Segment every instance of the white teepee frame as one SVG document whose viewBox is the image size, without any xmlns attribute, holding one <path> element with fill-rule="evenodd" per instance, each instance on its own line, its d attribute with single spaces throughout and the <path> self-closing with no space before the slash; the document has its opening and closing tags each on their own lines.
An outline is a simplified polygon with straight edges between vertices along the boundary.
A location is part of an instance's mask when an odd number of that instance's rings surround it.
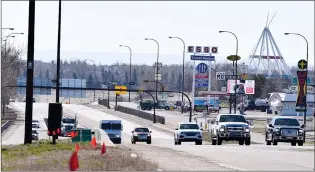
<svg viewBox="0 0 315 172">
<path fill-rule="evenodd" d="M 267 77 L 292 77 L 292 75 L 290 71 L 290 69 L 287 65 L 281 53 L 279 48 L 276 43 L 269 29 L 269 26 L 271 22 L 275 15 L 273 17 L 269 23 L 268 22 L 269 12 L 268 15 L 266 25 L 266 27 L 264 28 L 259 40 L 252 54 L 252 55 L 249 56 L 248 71 L 249 74 L 263 74 Z"/>
</svg>

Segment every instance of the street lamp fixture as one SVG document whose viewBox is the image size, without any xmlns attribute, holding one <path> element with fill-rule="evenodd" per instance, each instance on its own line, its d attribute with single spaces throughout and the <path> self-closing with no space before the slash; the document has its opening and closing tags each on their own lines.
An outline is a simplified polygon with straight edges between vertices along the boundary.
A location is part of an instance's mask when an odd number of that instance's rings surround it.
<svg viewBox="0 0 315 172">
<path fill-rule="evenodd" d="M 308 58 L 308 42 L 306 38 L 307 37 L 305 37 L 302 35 L 298 33 L 284 33 L 284 35 L 296 35 L 301 37 L 305 40 L 306 44 L 306 59 L 307 63 L 306 68 L 306 77 L 308 77 L 308 61 L 309 63 Z M 305 108 L 303 120 L 304 125 L 306 125 L 306 117 L 307 107 L 307 103 L 306 101 L 305 105 L 304 109 Z M 303 140 L 305 144 L 305 130 L 304 132 L 304 140 Z M 305 86 L 307 89 L 307 83 L 306 81 Z M 307 95 L 307 90 L 306 92 L 306 97 Z"/>
<path fill-rule="evenodd" d="M 129 92 L 129 103 L 130 101 L 131 94 L 130 90 L 131 76 L 132 71 L 131 67 L 132 67 L 131 61 L 132 57 L 132 51 L 130 47 L 125 45 L 119 45 L 119 47 L 123 47 L 128 48 L 130 53 L 129 54 L 130 58 L 128 59 L 130 59 L 129 72 L 129 84 L 128 88 Z"/>
<path fill-rule="evenodd" d="M 237 59 L 233 60 L 233 68 L 234 66 L 234 60 L 235 62 L 235 72 L 233 72 L 233 75 L 235 75 L 235 86 L 237 83 L 237 69 L 238 53 L 238 39 L 236 35 L 232 32 L 228 31 L 221 31 L 223 30 L 219 31 L 219 33 L 224 33 L 224 32 L 232 34 L 235 37 L 236 41 L 236 58 Z M 236 113 L 236 91 L 235 89 L 234 105 L 234 113 Z M 232 110 L 231 104 L 232 106 L 232 99 L 230 95 L 230 106 L 229 110 L 231 114 L 231 108 Z"/>
<path fill-rule="evenodd" d="M 182 66 L 183 64 L 182 69 L 182 105 L 184 101 L 184 88 L 185 72 L 185 47 L 186 47 L 185 43 L 183 39 L 179 37 L 175 37 L 169 36 L 170 39 L 172 39 L 172 38 L 180 40 L 183 44 L 183 58 L 182 56 L 183 60 L 182 58 L 183 61 L 182 64 L 183 62 Z M 183 106 L 182 106 L 181 110 L 182 108 L 181 112 L 183 115 Z"/>
<path fill-rule="evenodd" d="M 14 30 L 14 28 L 0 28 L 3 30 Z"/>
</svg>

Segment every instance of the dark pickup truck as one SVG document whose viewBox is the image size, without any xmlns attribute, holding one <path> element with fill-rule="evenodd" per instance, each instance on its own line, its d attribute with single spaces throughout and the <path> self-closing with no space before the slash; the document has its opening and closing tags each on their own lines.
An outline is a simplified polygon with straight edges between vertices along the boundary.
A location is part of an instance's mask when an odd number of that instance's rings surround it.
<svg viewBox="0 0 315 172">
<path fill-rule="evenodd" d="M 140 104 L 141 110 L 150 110 L 154 108 L 155 106 L 155 109 L 162 109 L 169 110 L 170 108 L 169 104 L 168 106 L 166 101 L 158 100 L 159 101 L 155 103 L 152 101 L 148 100 L 146 101 L 141 101 Z"/>
</svg>

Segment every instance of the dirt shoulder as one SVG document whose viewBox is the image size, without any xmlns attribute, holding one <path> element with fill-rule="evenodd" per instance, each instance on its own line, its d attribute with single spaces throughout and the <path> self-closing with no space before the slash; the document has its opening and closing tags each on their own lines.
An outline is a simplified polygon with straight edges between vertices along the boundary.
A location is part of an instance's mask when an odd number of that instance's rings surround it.
<svg viewBox="0 0 315 172">
<path fill-rule="evenodd" d="M 72 153 L 75 148 L 74 144 L 63 141 L 55 145 L 53 145 L 46 141 L 40 141 L 38 144 L 10 146 L 2 147 L 2 165 L 1 170 L 4 171 L 69 171 L 68 163 Z M 92 148 L 91 145 L 81 143 L 78 155 L 79 161 L 79 171 L 156 171 L 157 165 L 144 159 L 140 156 L 134 157 L 130 155 L 136 152 L 126 147 L 108 147 L 105 155 L 101 156 L 100 146 L 96 148 Z"/>
</svg>

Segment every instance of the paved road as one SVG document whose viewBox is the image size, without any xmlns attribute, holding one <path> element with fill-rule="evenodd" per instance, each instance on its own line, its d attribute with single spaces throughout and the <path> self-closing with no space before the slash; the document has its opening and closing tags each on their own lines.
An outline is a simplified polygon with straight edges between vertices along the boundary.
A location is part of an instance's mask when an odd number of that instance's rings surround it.
<svg viewBox="0 0 315 172">
<path fill-rule="evenodd" d="M 11 103 L 9 107 L 17 111 L 18 116 L 16 121 L 2 134 L 2 143 L 3 145 L 7 145 L 12 144 L 12 145 L 19 144 L 23 144 L 24 142 L 25 118 L 25 103 Z M 44 139 L 49 139 L 49 137 L 47 134 L 47 127 L 45 123 L 44 118 L 48 118 L 48 104 L 46 103 L 33 103 L 33 119 L 35 120 L 39 120 L 40 127 L 41 128 L 35 129 L 39 131 L 39 140 Z M 58 137 L 62 139 L 66 139 L 66 137 Z M 82 126 L 79 123 L 78 127 Z"/>
<path fill-rule="evenodd" d="M 199 159 L 206 162 L 211 165 L 212 169 L 221 170 L 286 170 L 290 171 L 303 170 L 313 171 L 314 167 L 314 146 L 293 147 L 286 145 L 271 146 L 261 145 L 240 146 L 238 145 L 223 145 L 219 146 L 207 145 L 198 146 L 191 143 L 184 143 L 181 145 L 174 145 L 173 140 L 172 133 L 152 128 L 152 134 L 154 139 L 152 145 L 138 144 L 142 146 L 132 145 L 131 146 L 136 147 L 139 151 L 146 152 L 150 154 L 158 156 L 153 158 L 159 162 L 159 157 L 163 156 L 163 151 L 166 155 L 167 152 L 173 152 L 178 155 L 179 151 L 184 156 L 189 156 L 192 161 Z M 123 145 L 130 145 L 131 130 L 134 126 L 144 125 L 143 123 L 125 119 L 124 120 L 123 115 L 115 114 L 116 113 L 109 114 L 110 112 L 105 113 L 99 110 L 77 105 L 65 105 L 64 108 L 72 111 L 85 118 L 85 121 L 92 124 L 93 123 L 97 124 L 97 121 L 101 119 L 122 119 L 124 127 L 123 136 Z M 178 162 L 178 157 L 168 154 L 163 158 L 170 163 L 176 162 L 178 167 L 188 171 L 189 167 L 185 168 L 183 167 L 189 162 L 182 163 L 185 161 Z M 158 155 L 154 150 L 160 150 L 162 155 Z M 204 165 L 205 163 L 200 166 L 203 166 L 203 170 L 208 170 Z M 195 163 L 193 167 L 198 167 L 199 165 Z"/>
</svg>

